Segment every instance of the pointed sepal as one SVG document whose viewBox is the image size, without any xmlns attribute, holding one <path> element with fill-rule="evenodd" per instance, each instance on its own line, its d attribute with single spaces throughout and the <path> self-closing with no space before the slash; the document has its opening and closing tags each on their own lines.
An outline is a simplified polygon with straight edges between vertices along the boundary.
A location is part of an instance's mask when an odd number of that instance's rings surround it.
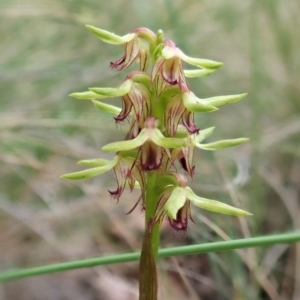
<svg viewBox="0 0 300 300">
<path fill-rule="evenodd" d="M 186 77 L 193 78 L 198 77 L 196 78 L 201 78 L 206 77 L 210 75 L 216 71 L 216 69 L 196 69 L 192 70 L 184 70 L 184 74 Z"/>
<path fill-rule="evenodd" d="M 141 145 L 145 143 L 148 138 L 148 135 L 146 130 L 144 128 L 135 139 L 117 142 L 114 142 L 106 145 L 102 147 L 102 150 L 106 152 L 114 152 L 131 150 L 141 146 Z"/>
<path fill-rule="evenodd" d="M 247 93 L 243 93 L 243 94 L 230 95 L 224 96 L 219 96 L 203 99 L 201 100 L 208 104 L 214 106 L 219 106 L 227 104 L 236 102 L 246 97 L 247 95 Z"/>
<path fill-rule="evenodd" d="M 98 159 L 81 160 L 76 163 L 79 165 L 91 167 L 101 167 L 106 165 L 110 163 L 110 161 L 108 160 L 97 158 Z"/>
<path fill-rule="evenodd" d="M 223 66 L 224 64 L 221 62 L 205 59 L 195 58 L 188 56 L 181 51 L 180 56 L 180 58 L 189 64 L 195 66 L 206 69 L 210 69 L 214 70 L 219 68 Z"/>
<path fill-rule="evenodd" d="M 159 146 L 165 148 L 180 148 L 184 146 L 185 146 L 185 140 L 180 138 L 173 138 L 165 137 L 161 132 L 159 129 L 154 129 L 152 130 L 151 131 L 151 138 L 154 143 Z"/>
<path fill-rule="evenodd" d="M 81 171 L 72 173 L 65 174 L 61 176 L 60 177 L 60 178 L 65 179 L 77 180 L 82 179 L 86 179 L 97 176 L 108 171 L 108 170 L 112 169 L 113 165 L 112 167 L 110 164 L 99 167 L 97 167 Z"/>
<path fill-rule="evenodd" d="M 103 96 L 91 91 L 86 91 L 84 92 L 78 92 L 69 94 L 69 96 L 77 99 L 84 100 L 101 99 L 106 98 L 106 96 Z"/>
<path fill-rule="evenodd" d="M 132 83 L 134 83 L 130 80 L 126 80 L 117 88 L 90 88 L 89 90 L 103 97 L 104 98 L 110 98 L 123 96 L 129 92 L 132 86 Z"/>
<path fill-rule="evenodd" d="M 191 112 L 212 112 L 218 110 L 215 106 L 208 104 L 203 101 L 197 97 L 196 96 L 193 92 L 189 91 L 191 92 L 186 92 L 182 94 L 183 103 L 186 109 Z"/>
<path fill-rule="evenodd" d="M 136 34 L 134 33 L 130 33 L 123 36 L 119 36 L 115 34 L 105 30 L 100 29 L 90 25 L 86 25 L 86 28 L 98 37 L 98 38 L 107 43 L 112 44 L 118 45 L 126 43 L 130 41 L 136 37 Z"/>
<path fill-rule="evenodd" d="M 201 142 L 209 136 L 211 135 L 215 128 L 216 127 L 211 127 L 200 131 L 199 134 L 197 134 L 193 135 L 192 140 L 197 143 L 200 143 Z"/>
<path fill-rule="evenodd" d="M 186 190 L 187 197 L 194 205 L 206 210 L 218 213 L 235 216 L 248 216 L 252 215 L 252 214 L 248 212 L 234 207 L 221 202 L 204 198 L 198 196 L 193 192 L 191 188 L 187 187 Z"/>
<path fill-rule="evenodd" d="M 92 100 L 93 104 L 101 111 L 102 111 L 106 113 L 114 114 L 115 115 L 119 115 L 122 110 L 121 108 L 111 105 L 98 101 L 94 100 Z"/>
<path fill-rule="evenodd" d="M 237 138 L 239 139 L 234 139 L 222 140 L 210 143 L 204 144 L 196 143 L 195 146 L 201 149 L 208 150 L 215 150 L 228 148 L 236 146 L 248 141 L 250 139 L 248 138 Z"/>
</svg>

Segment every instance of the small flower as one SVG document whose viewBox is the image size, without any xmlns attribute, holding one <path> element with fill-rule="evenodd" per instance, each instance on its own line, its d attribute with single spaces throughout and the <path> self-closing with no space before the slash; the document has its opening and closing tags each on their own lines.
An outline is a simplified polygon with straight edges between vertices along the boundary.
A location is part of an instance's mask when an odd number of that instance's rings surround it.
<svg viewBox="0 0 300 300">
<path fill-rule="evenodd" d="M 176 137 L 185 140 L 185 144 L 180 148 L 175 148 L 171 149 L 171 157 L 172 159 L 166 162 L 164 169 L 167 171 L 171 168 L 173 162 L 177 160 L 185 171 L 188 173 L 191 178 L 193 178 L 195 167 L 193 164 L 193 159 L 194 147 L 195 149 L 194 143 L 185 127 L 181 125 L 179 125 L 176 133 Z"/>
<path fill-rule="evenodd" d="M 199 132 L 199 128 L 196 125 L 194 121 L 194 113 L 190 112 L 187 109 L 182 116 L 182 122 L 183 124 L 189 132 L 190 133 L 192 134 L 197 133 Z"/>
<path fill-rule="evenodd" d="M 172 152 L 172 159 L 174 156 L 174 161 L 176 157 L 182 167 L 189 175 L 192 179 L 195 172 L 195 167 L 193 164 L 193 160 L 194 146 L 190 138 L 186 138 L 186 143 L 185 147 L 182 147 L 178 152 L 178 149 L 173 149 Z"/>
<path fill-rule="evenodd" d="M 202 99 L 197 97 L 194 93 L 190 91 L 186 91 L 182 92 L 177 87 L 165 89 L 159 96 L 159 101 L 165 102 L 165 114 L 164 119 L 166 130 L 166 135 L 174 136 L 177 130 L 178 125 L 180 121 L 186 128 L 190 134 L 194 134 L 200 132 L 196 125 L 194 121 L 194 112 L 213 112 L 219 109 L 216 107 L 219 106 L 230 103 L 238 101 L 245 97 L 248 94 L 240 94 L 234 95 L 220 96 Z"/>
<path fill-rule="evenodd" d="M 156 35 L 152 31 L 147 28 L 141 27 L 134 30 L 132 32 L 121 37 L 107 31 L 88 25 L 85 26 L 99 38 L 107 43 L 119 45 L 120 44 L 124 44 L 125 48 L 125 53 L 120 59 L 115 62 L 111 62 L 110 65 L 112 68 L 116 68 L 120 71 L 125 69 L 131 65 L 134 61 L 139 62 L 140 66 L 140 70 L 144 71 L 147 69 L 151 56 L 149 48 L 155 44 L 156 39 Z"/>
<path fill-rule="evenodd" d="M 161 46 L 161 54 L 158 58 L 153 68 L 152 73 L 152 82 L 156 82 L 156 86 L 161 86 L 163 81 L 171 85 L 178 85 L 181 91 L 189 91 L 188 85 L 185 78 L 185 73 L 183 69 L 182 62 L 183 61 L 195 66 L 206 69 L 214 70 L 222 66 L 224 64 L 210 60 L 193 58 L 186 55 L 178 48 L 176 46 L 174 42 L 170 40 L 165 40 Z M 188 75 L 195 76 L 207 75 L 212 72 L 201 72 L 204 73 L 200 75 L 194 72 L 187 72 Z"/>
<path fill-rule="evenodd" d="M 172 177 L 179 178 L 178 184 L 172 185 L 168 184 L 160 196 L 157 207 L 155 220 L 156 222 L 161 221 L 167 215 L 171 227 L 178 231 L 186 231 L 188 224 L 188 219 L 193 221 L 190 210 L 190 205 L 191 203 L 201 208 L 206 210 L 223 214 L 231 215 L 236 216 L 247 216 L 252 214 L 245 211 L 217 201 L 204 198 L 198 196 L 193 192 L 191 188 L 186 185 L 186 180 L 181 180 L 177 173 L 169 173 L 169 176 Z"/>
<path fill-rule="evenodd" d="M 137 119 L 137 125 L 141 128 L 143 127 L 144 123 L 150 112 L 150 106 L 151 96 L 149 90 L 150 80 L 150 76 L 146 73 L 139 71 L 129 73 L 126 78 L 120 86 L 116 88 L 90 88 L 88 92 L 78 93 L 74 93 L 70 94 L 70 96 L 81 99 L 87 100 L 111 98 L 122 97 L 122 108 L 120 111 L 118 108 L 104 104 L 98 101 L 93 101 L 94 103 L 99 109 L 113 113 L 118 112 L 118 115 L 114 118 L 116 122 L 121 122 L 125 120 L 131 112 L 133 115 L 133 119 Z"/>
<path fill-rule="evenodd" d="M 107 97 L 115 97 L 122 96 L 122 109 L 118 116 L 114 118 L 118 122 L 124 121 L 131 112 L 134 116 L 134 119 L 136 119 L 138 124 L 141 128 L 149 114 L 150 110 L 150 106 L 151 96 L 149 90 L 150 78 L 149 74 L 139 71 L 129 73 L 126 78 L 119 88 L 114 89 L 102 88 L 90 88 L 90 90 L 98 95 L 103 96 L 103 99 Z"/>
<path fill-rule="evenodd" d="M 215 142 L 203 144 L 201 142 L 206 138 L 213 132 L 214 128 L 215 127 L 211 127 L 204 130 L 203 129 L 199 135 L 195 134 L 190 137 L 190 139 L 193 145 L 194 146 L 200 149 L 207 150 L 215 150 L 228 148 L 236 146 L 248 141 L 250 139 L 248 138 L 240 138 L 234 139 L 220 140 Z"/>
<path fill-rule="evenodd" d="M 122 96 L 122 109 L 118 116 L 114 118 L 116 122 L 120 122 L 125 120 L 130 113 L 132 113 L 138 124 L 141 129 L 146 119 L 149 115 L 150 111 L 150 102 L 151 96 L 149 91 L 143 84 L 139 83 L 133 83 L 130 91 Z"/>
<path fill-rule="evenodd" d="M 150 54 L 147 43 L 140 39 L 136 38 L 124 44 L 126 45 L 125 46 L 125 54 L 118 60 L 114 62 L 110 62 L 110 67 L 119 71 L 121 71 L 125 69 L 131 65 L 134 61 L 136 61 L 140 63 L 140 70 L 144 71 L 147 69 L 149 62 L 150 58 Z"/>
<path fill-rule="evenodd" d="M 185 78 L 183 70 L 182 61 L 180 57 L 180 50 L 176 46 L 174 42 L 170 40 L 165 40 L 164 43 L 165 47 L 163 48 L 161 57 L 158 58 L 153 68 L 152 75 L 152 82 L 156 81 L 157 85 L 160 81 L 164 81 L 171 85 L 178 85 L 180 89 L 184 90 L 188 90 L 188 86 Z"/>
<path fill-rule="evenodd" d="M 144 200 L 145 181 L 145 177 L 139 163 L 134 160 L 135 154 L 133 152 L 133 158 L 131 153 L 117 153 L 117 154 L 112 161 L 102 159 L 98 159 L 84 160 L 78 162 L 79 165 L 89 166 L 93 166 L 93 168 L 77 172 L 66 174 L 61 176 L 61 178 L 74 180 L 91 178 L 106 172 L 113 169 L 116 177 L 118 186 L 116 190 L 109 192 L 118 202 L 124 190 L 126 183 L 128 183 L 131 190 L 133 190 L 136 181 L 138 182 L 142 192 L 142 197 Z"/>
<path fill-rule="evenodd" d="M 104 151 L 111 152 L 122 151 L 126 151 L 130 150 L 137 149 L 140 154 L 141 167 L 145 170 L 154 170 L 160 168 L 165 152 L 170 160 L 171 158 L 168 148 L 178 148 L 183 147 L 185 143 L 184 139 L 176 138 L 169 138 L 164 136 L 158 128 L 158 120 L 154 117 L 148 117 L 145 122 L 145 126 L 135 138 L 131 140 L 127 140 L 113 143 L 106 145 L 101 149 Z"/>
<path fill-rule="evenodd" d="M 165 122 L 166 134 L 170 136 L 175 136 L 178 126 L 179 122 L 182 118 L 183 115 L 186 110 L 186 108 L 184 107 L 181 95 L 180 94 L 178 95 L 174 95 L 167 100 L 167 103 L 165 109 L 165 119 L 164 117 Z"/>
<path fill-rule="evenodd" d="M 248 138 L 243 138 L 223 140 L 218 141 L 210 143 L 202 144 L 201 142 L 210 135 L 213 133 L 214 127 L 209 128 L 202 130 L 199 134 L 198 132 L 194 134 L 190 135 L 187 129 L 183 126 L 179 125 L 176 133 L 176 137 L 179 137 L 185 140 L 185 144 L 183 147 L 171 150 L 172 161 L 178 160 L 184 170 L 188 173 L 192 179 L 195 171 L 195 167 L 193 164 L 193 158 L 194 148 L 196 147 L 203 150 L 214 150 L 223 149 L 236 146 L 248 141 Z M 166 170 L 167 170 L 171 167 L 171 163 L 167 163 Z"/>
<path fill-rule="evenodd" d="M 164 91 L 161 95 L 159 101 L 166 102 L 165 107 L 165 116 L 164 118 L 166 130 L 166 134 L 172 136 L 176 135 L 178 125 L 180 121 L 185 126 L 189 133 L 193 134 L 200 132 L 196 125 L 194 121 L 194 112 L 212 112 L 218 110 L 218 108 L 205 102 L 201 99 L 197 98 L 194 93 L 190 92 L 180 92 L 179 89 L 173 88 Z"/>
</svg>

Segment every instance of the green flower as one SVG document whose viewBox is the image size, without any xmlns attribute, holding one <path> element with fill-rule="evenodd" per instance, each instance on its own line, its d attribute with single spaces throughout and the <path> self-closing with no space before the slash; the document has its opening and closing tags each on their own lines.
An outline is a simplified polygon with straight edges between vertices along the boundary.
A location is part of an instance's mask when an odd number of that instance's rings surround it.
<svg viewBox="0 0 300 300">
<path fill-rule="evenodd" d="M 85 26 L 99 38 L 105 42 L 108 43 L 117 45 L 124 44 L 125 48 L 125 53 L 119 60 L 110 63 L 110 66 L 119 70 L 120 71 L 125 69 L 131 65 L 134 61 L 139 62 L 140 66 L 140 70 L 145 71 L 147 68 L 151 57 L 150 50 L 151 46 L 155 45 L 156 39 L 156 35 L 152 31 L 147 28 L 141 27 L 134 30 L 130 33 L 123 36 L 119 36 L 107 31 L 88 25 Z"/>
<path fill-rule="evenodd" d="M 185 143 L 184 139 L 177 138 L 173 138 L 165 137 L 162 133 L 158 128 L 158 120 L 154 117 L 148 117 L 145 123 L 145 127 L 140 132 L 134 139 L 117 142 L 112 143 L 104 146 L 101 150 L 108 152 L 127 151 L 129 150 L 138 149 L 139 156 L 141 164 L 143 170 L 154 170 L 160 168 L 165 152 L 170 159 L 171 157 L 169 150 L 171 148 L 178 148 L 183 147 Z"/>
<path fill-rule="evenodd" d="M 189 72 L 185 72 L 183 69 L 182 61 L 184 61 L 191 65 L 208 70 L 214 70 L 222 66 L 224 63 L 216 62 L 211 60 L 194 58 L 190 57 L 185 54 L 178 48 L 176 46 L 174 42 L 170 40 L 166 40 L 157 48 L 157 59 L 153 67 L 152 74 L 152 82 L 156 82 L 156 86 L 161 86 L 165 87 L 169 84 L 170 85 L 178 85 L 181 91 L 189 91 L 188 85 L 185 78 L 185 73 L 192 76 L 201 76 L 201 75 Z M 212 71 L 204 71 L 202 75 L 208 74 Z"/>
<path fill-rule="evenodd" d="M 230 215 L 235 216 L 247 216 L 252 215 L 245 211 L 231 206 L 221 202 L 200 197 L 195 194 L 190 187 L 186 186 L 186 183 L 179 182 L 178 185 L 167 185 L 163 192 L 161 193 L 156 211 L 156 216 L 155 221 L 161 221 L 167 215 L 171 227 L 178 231 L 186 231 L 188 226 L 188 220 L 193 221 L 190 210 L 190 203 L 202 209 L 218 213 Z M 176 173 L 170 173 L 169 177 L 170 176 L 178 177 Z"/>
<path fill-rule="evenodd" d="M 93 168 L 77 172 L 66 174 L 61 176 L 61 178 L 74 180 L 91 178 L 99 175 L 113 169 L 116 177 L 118 186 L 116 190 L 110 191 L 111 196 L 119 201 L 122 194 L 127 183 L 132 191 L 135 186 L 137 181 L 141 188 L 143 200 L 145 196 L 144 192 L 145 188 L 145 175 L 139 163 L 135 161 L 134 153 L 125 153 L 118 153 L 111 161 L 102 159 L 98 159 L 84 160 L 78 162 L 79 165 L 88 166 L 92 166 Z"/>
<path fill-rule="evenodd" d="M 136 71 L 130 73 L 119 87 L 115 88 L 89 88 L 90 91 L 81 93 L 73 93 L 69 95 L 76 98 L 87 100 L 86 99 L 93 100 L 93 103 L 101 110 L 118 115 L 114 118 L 116 122 L 123 122 L 132 112 L 133 119 L 137 121 L 138 128 L 142 128 L 146 119 L 149 115 L 150 111 L 150 107 L 151 95 L 149 89 L 150 81 L 150 77 L 146 72 Z M 122 108 L 121 110 L 117 107 L 105 104 L 99 101 L 95 101 L 94 99 L 116 98 L 114 97 L 121 97 L 122 101 Z"/>
</svg>

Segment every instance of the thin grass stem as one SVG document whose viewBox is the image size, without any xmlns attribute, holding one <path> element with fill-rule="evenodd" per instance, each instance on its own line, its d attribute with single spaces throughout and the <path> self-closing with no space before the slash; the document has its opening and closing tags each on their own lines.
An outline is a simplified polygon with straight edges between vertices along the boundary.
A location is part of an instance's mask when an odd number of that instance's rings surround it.
<svg viewBox="0 0 300 300">
<path fill-rule="evenodd" d="M 224 251 L 252 247 L 262 247 L 275 244 L 283 244 L 300 242 L 300 231 L 294 231 L 296 232 L 280 234 L 256 237 L 226 241 L 222 241 L 196 245 L 167 248 L 159 250 L 158 257 L 161 258 L 183 255 L 194 255 L 203 253 Z M 5 281 L 51 273 L 66 271 L 74 269 L 93 267 L 103 265 L 137 261 L 140 257 L 140 252 L 132 252 L 134 253 L 121 254 L 102 257 L 62 263 L 48 265 L 24 269 L 17 269 L 6 271 L 0 273 L 0 281 Z"/>
</svg>

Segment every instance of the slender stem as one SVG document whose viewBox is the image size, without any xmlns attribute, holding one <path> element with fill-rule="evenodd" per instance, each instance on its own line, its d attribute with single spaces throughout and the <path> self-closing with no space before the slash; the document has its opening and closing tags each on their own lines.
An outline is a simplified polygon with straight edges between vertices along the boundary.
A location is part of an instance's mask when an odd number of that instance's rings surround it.
<svg viewBox="0 0 300 300">
<path fill-rule="evenodd" d="M 225 251 L 253 247 L 262 247 L 277 244 L 283 244 L 300 242 L 300 231 L 294 231 L 296 232 L 249 238 L 217 242 L 195 245 L 177 247 L 162 249 L 158 252 L 158 257 L 163 258 L 182 255 L 194 255 L 204 253 Z M 0 273 L 0 281 L 7 281 L 27 277 L 65 271 L 76 269 L 93 267 L 103 265 L 136 261 L 140 258 L 140 252 L 132 252 L 134 253 L 121 254 L 96 258 L 87 259 L 76 261 L 54 264 L 24 269 L 17 269 L 6 271 Z"/>
<path fill-rule="evenodd" d="M 139 288 L 139 300 L 157 300 L 158 285 L 156 263 L 156 257 L 157 253 L 155 253 L 153 249 L 152 241 L 153 231 L 152 233 L 153 225 L 152 220 L 149 220 L 146 226 L 141 253 L 140 261 Z"/>
<path fill-rule="evenodd" d="M 157 176 L 157 174 L 154 170 L 153 172 L 149 173 L 147 179 L 146 195 L 146 199 L 145 226 L 147 227 L 148 223 L 153 220 L 154 220 L 155 213 L 157 205 L 158 199 L 157 189 L 155 188 Z M 159 229 L 160 225 L 158 221 L 154 226 L 152 224 L 152 228 L 151 243 L 153 252 L 155 260 L 157 260 L 157 256 L 159 247 Z"/>
<path fill-rule="evenodd" d="M 157 175 L 158 174 L 154 171 L 148 173 L 147 179 L 146 192 L 146 201 L 145 224 L 145 231 L 142 248 L 140 262 L 139 289 L 139 300 L 156 300 L 157 298 L 158 287 L 156 263 L 157 259 L 159 244 L 159 222 L 154 224 L 154 220 L 157 203 L 158 199 L 157 190 L 155 187 Z"/>
</svg>

